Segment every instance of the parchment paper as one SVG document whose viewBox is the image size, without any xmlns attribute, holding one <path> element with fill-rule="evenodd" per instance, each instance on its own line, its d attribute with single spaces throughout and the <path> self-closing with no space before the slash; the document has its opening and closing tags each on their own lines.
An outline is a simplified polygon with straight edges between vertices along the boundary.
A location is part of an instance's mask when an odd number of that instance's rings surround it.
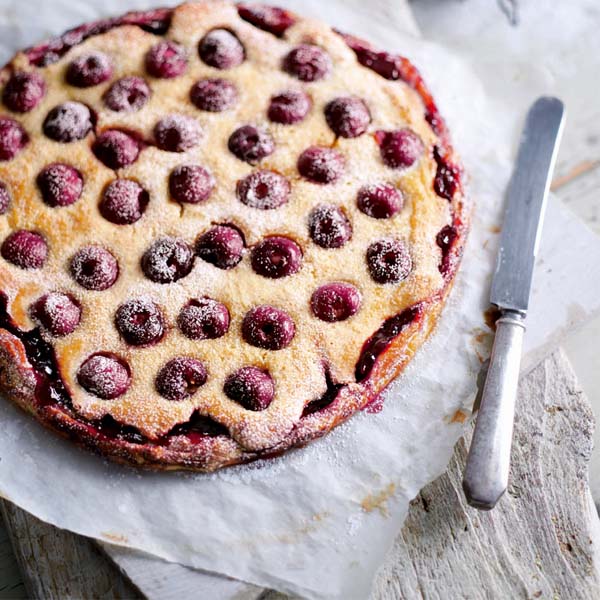
<svg viewBox="0 0 600 600">
<path fill-rule="evenodd" d="M 463 266 L 445 312 L 433 338 L 386 393 L 385 407 L 380 414 L 360 414 L 325 438 L 284 457 L 207 476 L 142 473 L 108 463 L 51 435 L 7 402 L 0 402 L 0 494 L 44 520 L 79 533 L 140 549 L 167 559 L 310 598 L 366 598 L 374 575 L 405 518 L 408 504 L 420 489 L 444 470 L 463 426 L 452 419 L 458 409 L 472 404 L 476 377 L 490 337 L 482 319 L 496 247 L 500 210 L 523 115 L 501 93 L 485 88 L 466 63 L 444 48 L 396 33 L 394 1 L 369 2 L 369 11 L 381 6 L 378 19 L 366 19 L 364 2 L 303 1 L 279 2 L 375 41 L 380 47 L 403 52 L 420 67 L 439 101 L 471 177 L 470 190 L 478 205 Z M 524 368 L 528 368 L 563 330 L 581 322 L 600 307 L 597 266 L 600 262 L 599 240 L 554 202 L 550 202 L 528 322 Z M 19 0 L 2 0 L 0 48 L 6 59 L 17 49 L 44 35 L 101 15 L 122 13 L 126 6 L 117 0 L 89 1 L 48 1 L 34 7 Z M 532 71 L 539 92 L 544 92 L 544 80 Z M 149 2 L 131 2 L 126 8 L 150 6 Z"/>
</svg>

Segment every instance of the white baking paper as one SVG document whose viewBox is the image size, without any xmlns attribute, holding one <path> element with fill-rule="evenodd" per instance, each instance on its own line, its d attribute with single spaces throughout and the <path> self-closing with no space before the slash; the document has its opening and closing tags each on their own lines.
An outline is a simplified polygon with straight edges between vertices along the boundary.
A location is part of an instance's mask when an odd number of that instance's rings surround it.
<svg viewBox="0 0 600 600">
<path fill-rule="evenodd" d="M 454 139 L 470 175 L 470 193 L 478 204 L 463 267 L 436 333 L 387 392 L 385 406 L 380 414 L 359 414 L 325 438 L 281 458 L 208 475 L 144 473 L 110 464 L 50 434 L 7 402 L 0 402 L 0 494 L 44 520 L 78 533 L 143 550 L 169 560 L 310 598 L 366 599 L 374 575 L 404 520 L 409 502 L 423 486 L 444 471 L 462 427 L 452 419 L 459 408 L 471 405 L 475 390 L 475 381 L 489 336 L 483 318 L 495 250 L 500 211 L 523 112 L 495 89 L 486 89 L 467 64 L 447 49 L 398 33 L 393 0 L 368 3 L 371 11 L 380 6 L 386 18 L 368 20 L 363 2 L 306 0 L 282 3 L 373 40 L 378 46 L 406 54 L 421 68 L 449 122 Z M 560 333 L 600 308 L 597 267 L 600 263 L 600 248 L 596 238 L 553 201 L 549 208 L 534 289 L 526 343 L 525 367 L 530 366 Z M 104 14 L 124 12 L 124 3 L 116 1 L 49 0 L 35 7 L 19 0 L 1 0 L 0 50 L 7 59 L 16 47 L 29 44 L 42 35 Z M 540 93 L 544 91 L 544 77 L 531 68 Z M 143 7 L 151 3 L 131 1 L 126 7 Z"/>
</svg>

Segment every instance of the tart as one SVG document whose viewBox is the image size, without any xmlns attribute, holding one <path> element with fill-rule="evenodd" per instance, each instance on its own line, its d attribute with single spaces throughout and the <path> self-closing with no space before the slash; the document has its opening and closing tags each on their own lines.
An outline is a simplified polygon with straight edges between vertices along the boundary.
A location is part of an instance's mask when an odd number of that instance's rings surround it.
<svg viewBox="0 0 600 600">
<path fill-rule="evenodd" d="M 210 2 L 137 13 L 84 26 L 16 55 L 0 75 L 0 391 L 53 430 L 111 459 L 150 468 L 207 471 L 278 454 L 321 436 L 373 401 L 396 377 L 433 330 L 456 273 L 468 230 L 469 210 L 461 182 L 461 168 L 444 123 L 420 75 L 406 58 L 378 51 L 364 41 L 288 11 L 263 5 Z"/>
</svg>

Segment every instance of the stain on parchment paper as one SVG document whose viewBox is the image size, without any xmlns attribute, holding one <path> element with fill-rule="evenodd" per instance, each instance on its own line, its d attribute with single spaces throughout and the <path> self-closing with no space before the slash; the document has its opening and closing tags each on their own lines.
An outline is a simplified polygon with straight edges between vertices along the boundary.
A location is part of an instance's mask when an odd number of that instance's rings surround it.
<svg viewBox="0 0 600 600">
<path fill-rule="evenodd" d="M 125 536 L 121 534 L 117 534 L 109 532 L 101 532 L 100 535 L 107 540 L 114 543 L 120 543 L 124 544 L 128 542 L 128 538 Z"/>
<path fill-rule="evenodd" d="M 389 516 L 389 510 L 388 512 L 387 502 L 394 494 L 397 486 L 393 483 L 390 483 L 389 485 L 378 492 L 367 495 L 361 502 L 361 506 L 364 511 L 369 513 L 375 510 L 379 510 L 380 514 L 385 517 Z"/>
</svg>

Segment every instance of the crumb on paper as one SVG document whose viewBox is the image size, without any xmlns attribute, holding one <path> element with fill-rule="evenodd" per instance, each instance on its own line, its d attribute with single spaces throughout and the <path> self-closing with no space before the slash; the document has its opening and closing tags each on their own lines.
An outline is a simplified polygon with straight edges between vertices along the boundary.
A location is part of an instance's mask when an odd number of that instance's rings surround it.
<svg viewBox="0 0 600 600">
<path fill-rule="evenodd" d="M 377 493 L 367 495 L 361 502 L 362 509 L 366 512 L 371 512 L 378 509 L 382 516 L 388 516 L 389 514 L 387 506 L 387 502 L 393 495 L 396 489 L 395 483 L 391 483 L 385 488 Z"/>
</svg>

